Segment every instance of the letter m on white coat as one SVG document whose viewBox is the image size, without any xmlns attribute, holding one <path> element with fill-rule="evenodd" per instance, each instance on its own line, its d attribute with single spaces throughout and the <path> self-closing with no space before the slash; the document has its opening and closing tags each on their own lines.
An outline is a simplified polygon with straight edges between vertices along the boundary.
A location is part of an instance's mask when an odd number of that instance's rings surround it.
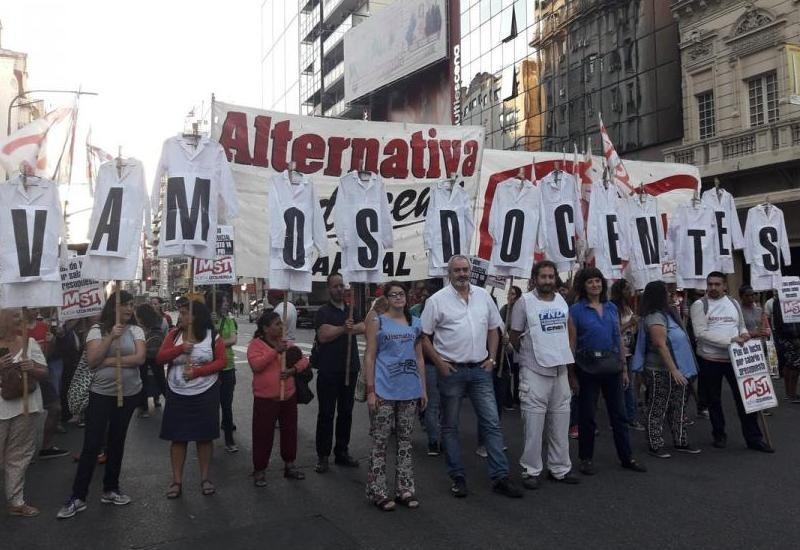
<svg viewBox="0 0 800 550">
<path fill-rule="evenodd" d="M 172 243 L 208 242 L 209 224 L 210 179 L 198 178 L 187 184 L 183 177 L 170 177 L 168 180 L 166 196 L 167 213 L 166 220 L 166 241 Z M 188 197 L 191 197 L 191 207 L 189 207 Z M 198 237 L 198 221 L 200 233 Z"/>
</svg>

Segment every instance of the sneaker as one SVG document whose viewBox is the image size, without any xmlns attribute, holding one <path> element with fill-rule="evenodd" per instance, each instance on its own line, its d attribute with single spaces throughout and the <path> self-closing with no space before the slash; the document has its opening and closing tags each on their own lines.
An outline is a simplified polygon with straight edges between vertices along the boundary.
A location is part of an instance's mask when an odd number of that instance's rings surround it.
<svg viewBox="0 0 800 550">
<path fill-rule="evenodd" d="M 525 489 L 530 490 L 536 490 L 540 488 L 540 483 L 539 476 L 526 475 L 522 477 L 522 485 Z"/>
<path fill-rule="evenodd" d="M 234 443 L 230 443 L 232 444 L 226 444 L 224 448 L 226 453 L 232 454 L 237 453 L 239 450 L 238 446 Z"/>
<path fill-rule="evenodd" d="M 762 441 L 754 444 L 747 444 L 747 448 L 751 450 L 772 454 L 775 453 L 775 449 L 773 447 Z"/>
<path fill-rule="evenodd" d="M 325 473 L 329 471 L 329 462 L 327 457 L 319 457 L 317 463 L 315 467 L 315 472 L 320 473 L 320 474 Z"/>
<path fill-rule="evenodd" d="M 582 460 L 578 470 L 583 474 L 588 476 L 597 474 L 597 471 L 595 467 L 592 460 Z"/>
<path fill-rule="evenodd" d="M 121 493 L 117 491 L 104 491 L 100 499 L 101 503 L 106 504 L 113 504 L 119 506 L 127 505 L 131 502 L 131 498 L 127 495 Z"/>
<path fill-rule="evenodd" d="M 710 417 L 709 411 L 706 409 L 702 410 L 697 411 L 697 417 L 700 418 L 709 419 Z"/>
<path fill-rule="evenodd" d="M 645 431 L 645 427 L 638 420 L 634 420 L 634 421 L 628 423 L 628 427 L 633 430 L 635 431 L 639 431 L 640 432 Z"/>
<path fill-rule="evenodd" d="M 790 400 L 790 403 L 795 404 L 800 404 L 800 397 L 795 397 Z"/>
<path fill-rule="evenodd" d="M 475 452 L 475 454 L 482 458 L 487 458 L 488 456 L 485 446 L 481 445 L 482 446 L 478 446 Z"/>
<path fill-rule="evenodd" d="M 523 494 L 522 490 L 518 487 L 507 477 L 503 477 L 495 482 L 492 487 L 493 491 L 501 495 L 511 498 L 521 498 Z"/>
<path fill-rule="evenodd" d="M 572 485 L 580 484 L 580 480 L 571 472 L 567 472 L 566 474 L 559 478 L 554 476 L 552 473 L 548 473 L 548 478 L 552 481 L 559 483 L 568 484 L 574 484 Z"/>
<path fill-rule="evenodd" d="M 726 436 L 718 436 L 720 437 L 715 437 L 711 445 L 715 448 L 722 449 L 726 447 L 727 441 L 727 440 Z"/>
<path fill-rule="evenodd" d="M 451 489 L 451 493 L 454 497 L 459 498 L 464 498 L 468 496 L 468 490 L 466 481 L 464 477 L 457 477 L 453 479 Z"/>
<path fill-rule="evenodd" d="M 356 459 L 351 456 L 346 454 L 346 455 L 337 456 L 334 461 L 335 464 L 341 466 L 352 468 L 358 468 L 360 463 Z"/>
<path fill-rule="evenodd" d="M 53 446 L 52 447 L 45 449 L 40 450 L 38 454 L 38 459 L 46 459 L 57 458 L 67 456 L 71 453 L 65 449 L 63 449 Z"/>
<path fill-rule="evenodd" d="M 64 424 L 63 422 L 59 422 L 56 427 L 55 431 L 59 434 L 64 434 L 68 433 L 67 429 Z"/>
<path fill-rule="evenodd" d="M 651 456 L 661 459 L 669 459 L 672 455 L 668 452 L 662 448 L 656 449 L 650 448 L 648 452 Z"/>
<path fill-rule="evenodd" d="M 151 416 L 148 410 L 146 409 L 142 409 L 138 414 L 138 418 L 143 419 L 147 419 L 151 418 Z"/>
<path fill-rule="evenodd" d="M 439 456 L 441 452 L 439 443 L 437 442 L 431 442 L 433 443 L 429 443 L 428 447 L 427 456 L 436 457 L 434 456 Z"/>
<path fill-rule="evenodd" d="M 696 448 L 688 444 L 684 446 L 674 446 L 675 451 L 688 454 L 697 454 L 701 453 L 701 449 Z"/>
<path fill-rule="evenodd" d="M 630 470 L 639 473 L 644 473 L 648 471 L 645 466 L 632 459 L 626 463 L 622 463 L 622 468 Z"/>
<path fill-rule="evenodd" d="M 517 408 L 513 405 L 504 405 L 503 408 L 506 411 L 515 411 L 516 409 Z"/>
<path fill-rule="evenodd" d="M 62 506 L 62 507 L 57 514 L 57 519 L 67 519 L 76 515 L 77 513 L 85 511 L 87 508 L 85 501 L 72 497 Z"/>
<path fill-rule="evenodd" d="M 578 439 L 579 437 L 579 429 L 577 425 L 572 427 L 571 427 L 568 434 L 570 439 Z"/>
</svg>

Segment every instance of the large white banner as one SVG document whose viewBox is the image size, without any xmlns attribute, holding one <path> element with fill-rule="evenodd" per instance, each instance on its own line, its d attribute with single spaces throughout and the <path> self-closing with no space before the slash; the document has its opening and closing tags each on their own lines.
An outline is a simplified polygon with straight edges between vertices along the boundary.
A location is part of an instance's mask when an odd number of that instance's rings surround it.
<svg viewBox="0 0 800 550">
<path fill-rule="evenodd" d="M 516 177 L 519 171 L 523 170 L 526 178 L 534 181 L 533 164 L 535 160 L 535 179 L 541 179 L 559 164 L 563 170 L 577 175 L 581 185 L 581 194 L 584 204 L 584 217 L 588 212 L 591 182 L 602 179 L 603 157 L 579 155 L 573 168 L 573 156 L 560 153 L 494 150 L 488 149 L 484 151 L 480 174 L 480 188 L 478 192 L 475 219 L 478 235 L 473 241 L 477 247 L 477 256 L 488 259 L 491 255 L 492 240 L 488 231 L 489 214 L 496 186 L 507 178 Z M 624 161 L 632 186 L 641 189 L 657 198 L 659 210 L 663 213 L 665 224 L 678 205 L 688 202 L 700 185 L 699 170 L 691 165 L 638 161 Z M 666 266 L 667 273 L 671 267 Z"/>
<path fill-rule="evenodd" d="M 61 321 L 94 316 L 101 312 L 105 301 L 102 286 L 98 281 L 85 278 L 82 273 L 83 261 L 82 257 L 73 257 L 60 260 L 60 273 L 63 298 L 61 307 L 59 311 L 59 317 Z"/>
<path fill-rule="evenodd" d="M 405 0 L 392 3 L 346 33 L 344 39 L 344 71 L 345 101 L 350 102 L 423 68 L 447 56 L 447 2 L 443 0 Z"/>
<path fill-rule="evenodd" d="M 383 264 L 385 279 L 414 280 L 427 278 L 427 261 L 423 245 L 422 232 L 430 184 L 454 172 L 472 200 L 479 189 L 479 173 L 483 154 L 484 132 L 483 127 L 386 123 L 305 117 L 214 102 L 211 137 L 221 143 L 230 159 L 240 206 L 240 215 L 235 221 L 237 275 L 245 277 L 268 277 L 269 216 L 267 198 L 273 175 L 286 169 L 293 159 L 298 170 L 311 177 L 324 212 L 331 256 L 316 260 L 313 270 L 315 280 L 322 281 L 331 272 L 340 270 L 341 260 L 333 226 L 334 193 L 341 177 L 349 171 L 363 167 L 383 177 L 391 207 L 394 247 L 386 253 Z"/>
<path fill-rule="evenodd" d="M 198 286 L 220 284 L 236 284 L 236 275 L 234 253 L 234 228 L 230 225 L 217 225 L 216 258 L 213 260 L 193 259 L 194 279 L 194 284 Z"/>
</svg>

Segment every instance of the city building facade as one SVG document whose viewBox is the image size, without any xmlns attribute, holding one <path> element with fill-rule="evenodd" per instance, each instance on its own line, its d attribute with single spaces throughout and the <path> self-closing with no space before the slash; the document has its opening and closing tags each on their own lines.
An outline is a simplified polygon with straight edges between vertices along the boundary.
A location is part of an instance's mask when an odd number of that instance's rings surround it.
<svg viewBox="0 0 800 550">
<path fill-rule="evenodd" d="M 796 0 L 680 0 L 672 3 L 672 11 L 679 24 L 682 62 L 684 135 L 681 145 L 666 150 L 666 160 L 693 164 L 698 166 L 706 188 L 717 181 L 734 196 L 743 227 L 747 209 L 767 201 L 783 209 L 792 253 L 792 266 L 784 272 L 798 275 L 800 260 L 800 2 Z"/>
<path fill-rule="evenodd" d="M 682 135 L 680 91 L 680 55 L 677 26 L 666 2 L 658 0 L 461 0 L 460 5 L 460 77 L 462 84 L 462 124 L 483 124 L 487 131 L 487 148 L 570 151 L 576 146 L 583 151 L 588 141 L 599 152 L 599 114 L 603 120 L 619 152 L 629 158 L 648 160 L 663 160 L 663 146 L 678 143 Z"/>
</svg>

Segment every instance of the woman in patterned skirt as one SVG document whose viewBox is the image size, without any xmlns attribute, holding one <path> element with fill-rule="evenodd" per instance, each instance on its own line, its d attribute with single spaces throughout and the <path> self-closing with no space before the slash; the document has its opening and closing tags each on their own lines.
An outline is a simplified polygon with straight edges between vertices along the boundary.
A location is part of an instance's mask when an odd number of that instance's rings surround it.
<svg viewBox="0 0 800 550">
<path fill-rule="evenodd" d="M 367 400 L 371 416 L 371 430 L 372 444 L 366 489 L 367 498 L 381 511 L 391 511 L 395 509 L 395 501 L 410 508 L 417 508 L 420 504 L 416 497 L 412 463 L 411 439 L 417 413 L 417 406 L 424 410 L 427 404 L 424 363 L 421 345 L 421 323 L 408 312 L 406 287 L 399 282 L 388 282 L 383 289 L 383 295 L 388 299 L 389 307 L 385 313 L 374 317 L 366 326 L 367 343 L 365 357 Z M 397 448 L 395 486 L 395 497 L 393 501 L 388 495 L 386 476 L 386 452 L 388 439 L 394 426 L 396 426 Z"/>
</svg>

